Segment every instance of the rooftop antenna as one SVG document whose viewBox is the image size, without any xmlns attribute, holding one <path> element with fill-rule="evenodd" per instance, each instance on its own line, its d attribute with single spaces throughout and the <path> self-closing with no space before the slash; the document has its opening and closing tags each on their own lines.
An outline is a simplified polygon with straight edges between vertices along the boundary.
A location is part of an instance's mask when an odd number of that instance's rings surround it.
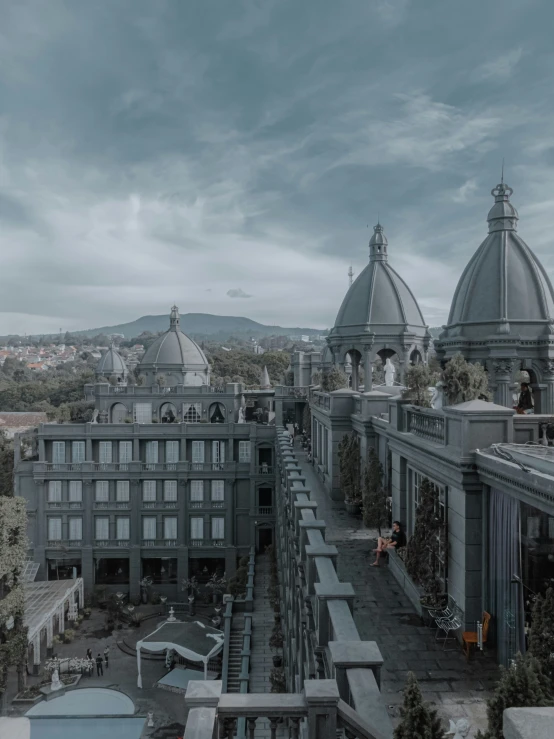
<svg viewBox="0 0 554 739">
<path fill-rule="evenodd" d="M 502 160 L 501 181 L 501 184 L 505 184 L 503 183 L 504 173 L 504 157 Z"/>
<path fill-rule="evenodd" d="M 353 268 L 351 264 L 348 271 L 349 281 L 349 282 L 350 287 L 353 283 L 353 277 L 354 273 L 353 272 Z"/>
</svg>

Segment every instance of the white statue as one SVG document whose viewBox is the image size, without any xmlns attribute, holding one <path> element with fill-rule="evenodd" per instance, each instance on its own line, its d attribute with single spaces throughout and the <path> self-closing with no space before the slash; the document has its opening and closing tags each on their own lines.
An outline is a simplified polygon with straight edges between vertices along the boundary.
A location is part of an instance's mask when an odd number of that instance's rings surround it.
<svg viewBox="0 0 554 739">
<path fill-rule="evenodd" d="M 444 402 L 444 385 L 440 379 L 434 389 L 432 387 L 433 396 L 432 394 L 431 405 L 433 409 L 442 409 Z"/>
<path fill-rule="evenodd" d="M 463 718 L 455 722 L 450 718 L 450 728 L 446 735 L 453 735 L 454 739 L 465 739 L 469 733 L 470 725 L 467 719 Z"/>
<path fill-rule="evenodd" d="M 97 409 L 96 408 L 93 412 L 93 417 L 92 415 L 91 423 L 97 424 L 98 422 L 99 410 Z"/>
<path fill-rule="evenodd" d="M 386 360 L 384 369 L 385 373 L 385 386 L 394 386 L 394 378 L 396 370 L 389 357 Z"/>
<path fill-rule="evenodd" d="M 240 407 L 238 413 L 238 423 L 245 423 L 245 415 L 244 408 Z"/>
<path fill-rule="evenodd" d="M 53 692 L 61 689 L 63 686 L 59 678 L 59 674 L 57 669 L 55 669 L 52 674 L 51 685 L 51 691 Z"/>
</svg>

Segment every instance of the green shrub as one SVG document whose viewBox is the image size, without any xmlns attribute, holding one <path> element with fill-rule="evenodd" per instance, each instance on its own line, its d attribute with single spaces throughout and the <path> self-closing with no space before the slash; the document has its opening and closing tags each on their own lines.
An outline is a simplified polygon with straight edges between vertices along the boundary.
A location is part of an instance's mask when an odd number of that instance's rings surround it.
<svg viewBox="0 0 554 739">
<path fill-rule="evenodd" d="M 64 633 L 64 643 L 71 643 L 74 639 L 75 635 L 75 631 L 72 629 L 66 629 Z"/>
</svg>

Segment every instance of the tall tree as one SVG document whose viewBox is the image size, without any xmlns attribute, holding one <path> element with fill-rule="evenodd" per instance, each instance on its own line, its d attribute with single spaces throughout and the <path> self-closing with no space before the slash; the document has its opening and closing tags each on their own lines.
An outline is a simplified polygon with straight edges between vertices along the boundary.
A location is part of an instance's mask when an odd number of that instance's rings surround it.
<svg viewBox="0 0 554 739">
<path fill-rule="evenodd" d="M 405 386 L 403 393 L 403 398 L 409 400 L 415 405 L 421 407 L 431 407 L 431 399 L 429 387 L 434 386 L 438 379 L 438 374 L 430 369 L 427 365 L 420 363 L 409 367 L 405 374 L 404 382 Z"/>
<path fill-rule="evenodd" d="M 470 363 L 465 360 L 461 353 L 456 353 L 445 365 L 441 378 L 444 384 L 445 396 L 449 405 L 453 405 L 481 398 L 490 399 L 490 394 L 488 388 L 488 376 L 483 366 L 479 363 Z"/>
<path fill-rule="evenodd" d="M 394 731 L 394 739 L 445 739 L 445 735 L 436 711 L 424 702 L 417 680 L 413 672 L 409 672 L 407 682 L 405 687 L 403 704 L 400 709 L 401 720 Z"/>
<path fill-rule="evenodd" d="M 419 500 L 416 512 L 414 531 L 408 542 L 406 550 L 406 569 L 411 578 L 424 589 L 426 594 L 432 596 L 436 595 L 442 591 L 442 585 L 437 576 L 439 554 L 441 547 L 445 547 L 446 535 L 445 524 L 440 514 L 440 505 L 438 488 L 427 478 L 423 478 L 419 486 Z"/>
<path fill-rule="evenodd" d="M 341 489 L 344 495 L 345 501 L 352 502 L 361 500 L 360 469 L 360 449 L 358 437 L 354 432 L 350 435 L 345 435 L 339 445 L 338 453 L 339 457 L 339 469 Z"/>
<path fill-rule="evenodd" d="M 533 606 L 531 618 L 531 625 L 529 633 L 528 651 L 539 663 L 542 670 L 554 689 L 554 589 L 549 587 L 544 596 L 538 595 Z"/>
<path fill-rule="evenodd" d="M 374 449 L 372 448 L 369 453 L 369 457 L 364 471 L 363 480 L 362 496 L 363 504 L 363 520 L 365 526 L 378 529 L 379 535 L 381 535 L 381 529 L 388 523 L 387 495 L 383 485 L 384 470 Z"/>
</svg>

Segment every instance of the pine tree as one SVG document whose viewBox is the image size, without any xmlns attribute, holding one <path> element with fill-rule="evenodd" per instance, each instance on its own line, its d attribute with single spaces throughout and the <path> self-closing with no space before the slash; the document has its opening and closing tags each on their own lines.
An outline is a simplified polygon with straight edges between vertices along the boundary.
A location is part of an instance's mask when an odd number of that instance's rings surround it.
<svg viewBox="0 0 554 739">
<path fill-rule="evenodd" d="M 403 705 L 400 709 L 401 720 L 394 732 L 394 739 L 444 739 L 445 735 L 436 711 L 423 701 L 422 695 L 415 675 L 410 671 L 404 691 L 404 698 Z"/>
<path fill-rule="evenodd" d="M 539 663 L 546 677 L 550 679 L 551 684 L 554 689 L 554 589 L 548 588 L 544 596 L 538 595 L 533 606 L 531 618 L 531 625 L 529 633 L 528 653 L 532 655 Z"/>
<path fill-rule="evenodd" d="M 405 374 L 404 382 L 405 386 L 403 393 L 403 398 L 412 401 L 413 404 L 420 407 L 431 407 L 431 396 L 428 388 L 435 385 L 438 379 L 438 374 L 434 372 L 426 365 L 420 363 L 409 367 Z"/>
<path fill-rule="evenodd" d="M 302 418 L 302 424 L 303 430 L 307 437 L 311 437 L 311 413 L 309 403 L 306 403 L 304 407 Z"/>
<path fill-rule="evenodd" d="M 338 451 L 339 457 L 339 469 L 341 489 L 346 500 L 352 502 L 360 500 L 361 496 L 360 483 L 360 452 L 359 443 L 356 433 L 349 435 L 345 435 L 339 445 Z"/>
<path fill-rule="evenodd" d="M 439 550 L 446 537 L 445 526 L 439 515 L 439 495 L 436 486 L 432 484 L 428 478 L 423 478 L 419 487 L 419 502 L 417 508 L 413 536 L 408 540 L 406 555 L 406 568 L 410 577 L 424 589 L 427 595 L 434 596 L 441 592 L 442 586 L 436 575 Z"/>
<path fill-rule="evenodd" d="M 365 526 L 378 529 L 379 535 L 381 535 L 381 528 L 385 526 L 388 522 L 387 499 L 386 492 L 383 487 L 383 467 L 374 449 L 371 449 L 364 473 L 363 486 L 363 520 Z"/>
<path fill-rule="evenodd" d="M 516 707 L 542 707 L 554 705 L 554 700 L 549 694 L 546 680 L 539 663 L 532 655 L 523 656 L 518 654 L 512 667 L 508 668 L 501 667 L 501 675 L 493 696 L 487 702 L 487 708 L 488 728 L 486 732 L 478 732 L 476 739 L 504 739 L 503 730 L 503 713 L 507 708 Z"/>
<path fill-rule="evenodd" d="M 460 353 L 456 353 L 447 363 L 442 373 L 441 379 L 444 384 L 445 393 L 448 403 L 452 405 L 484 397 L 490 399 L 487 374 L 483 366 L 479 363 L 468 363 Z"/>
<path fill-rule="evenodd" d="M 321 387 L 324 392 L 329 392 L 348 387 L 348 378 L 345 372 L 344 372 L 337 367 L 333 367 L 327 371 L 324 371 L 321 376 Z"/>
</svg>

